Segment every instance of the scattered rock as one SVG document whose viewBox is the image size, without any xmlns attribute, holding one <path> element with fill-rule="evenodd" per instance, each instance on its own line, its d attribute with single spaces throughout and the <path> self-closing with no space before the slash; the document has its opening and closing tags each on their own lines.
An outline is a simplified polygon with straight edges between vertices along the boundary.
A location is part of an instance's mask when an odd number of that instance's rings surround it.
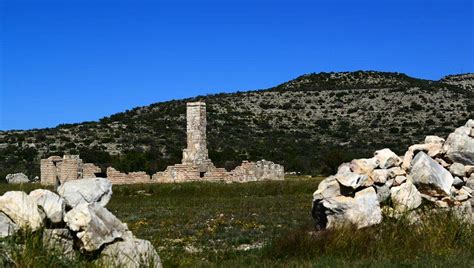
<svg viewBox="0 0 474 268">
<path fill-rule="evenodd" d="M 443 147 L 444 151 L 446 152 L 446 156 L 453 162 L 457 162 L 466 165 L 474 165 L 474 138 L 468 136 L 471 130 L 469 127 L 469 133 L 464 133 L 463 129 L 468 127 L 457 128 L 457 132 L 450 134 Z"/>
<path fill-rule="evenodd" d="M 412 166 L 410 174 L 413 180 L 413 183 L 420 188 L 420 192 L 427 194 L 431 194 L 435 193 L 443 195 L 450 195 L 450 189 L 453 183 L 454 179 L 450 173 L 435 161 L 423 152 L 419 152 L 415 157 L 412 162 Z"/>
<path fill-rule="evenodd" d="M 388 178 L 389 178 L 389 174 L 390 174 L 389 170 L 385 169 L 377 169 L 372 172 L 372 180 L 376 183 L 378 183 L 385 184 Z"/>
<path fill-rule="evenodd" d="M 360 228 L 379 223 L 382 219 L 381 212 L 377 198 L 377 194 L 373 188 L 370 187 L 356 193 L 354 198 L 343 196 L 337 196 L 322 200 L 324 201 L 313 203 L 313 215 L 319 215 L 320 222 L 316 222 L 320 228 L 336 228 L 345 225 L 352 224 Z"/>
<path fill-rule="evenodd" d="M 351 161 L 350 165 L 350 169 L 354 172 L 360 174 L 368 174 L 372 173 L 373 170 L 378 167 L 379 163 L 375 157 L 367 159 L 356 159 Z"/>
<path fill-rule="evenodd" d="M 463 186 L 464 185 L 464 181 L 458 177 L 454 177 L 453 183 L 453 187 L 454 186 L 458 188 Z"/>
<path fill-rule="evenodd" d="M 374 156 L 377 160 L 379 164 L 379 167 L 383 169 L 387 169 L 395 166 L 399 166 L 402 162 L 402 160 L 393 152 L 390 149 L 386 148 L 385 149 L 379 150 L 374 153 Z"/>
<path fill-rule="evenodd" d="M 58 223 L 62 222 L 64 216 L 66 204 L 63 198 L 52 192 L 48 190 L 42 189 L 38 189 L 30 192 L 29 196 L 34 199 L 37 203 L 42 208 L 45 213 L 48 220 L 52 223 Z"/>
<path fill-rule="evenodd" d="M 119 241 L 105 247 L 101 254 L 98 262 L 106 267 L 123 267 L 130 268 L 151 267 L 160 268 L 162 267 L 160 258 L 154 248 L 149 241 L 133 238 L 128 238 L 123 241 Z"/>
<path fill-rule="evenodd" d="M 318 189 L 314 192 L 313 197 L 314 200 L 319 200 L 340 195 L 340 186 L 338 182 L 335 177 L 336 176 L 331 176 L 324 180 L 318 185 Z"/>
<path fill-rule="evenodd" d="M 5 179 L 10 184 L 17 184 L 30 183 L 30 181 L 26 175 L 22 173 L 15 173 L 13 174 L 8 174 Z"/>
<path fill-rule="evenodd" d="M 87 251 L 93 251 L 98 249 L 103 245 L 124 237 L 128 234 L 128 227 L 119 220 L 110 212 L 107 209 L 96 203 L 89 204 L 87 203 L 81 203 L 65 214 L 64 220 L 71 231 L 77 232 L 76 236 L 82 243 L 81 248 Z"/>
<path fill-rule="evenodd" d="M 391 199 L 394 205 L 395 210 L 399 212 L 403 212 L 417 208 L 421 205 L 422 198 L 420 193 L 415 186 L 409 181 L 399 186 L 391 188 Z"/>
<path fill-rule="evenodd" d="M 352 172 L 349 164 L 343 164 L 338 168 L 338 172 L 335 176 L 338 182 L 344 186 L 349 187 L 355 189 L 359 187 L 365 183 L 368 178 L 368 176 Z"/>
<path fill-rule="evenodd" d="M 80 204 L 85 203 L 89 204 L 93 203 L 97 203 L 101 206 L 105 207 L 109 201 L 112 195 L 112 183 L 108 180 L 104 178 L 87 178 L 83 179 L 68 181 L 61 185 L 58 189 L 58 194 L 66 200 L 66 204 L 70 207 L 75 207 Z"/>
<path fill-rule="evenodd" d="M 464 177 L 465 173 L 465 166 L 462 164 L 458 163 L 454 163 L 449 167 L 449 171 L 450 171 L 452 175 L 460 177 Z"/>
<path fill-rule="evenodd" d="M 7 216 L 4 213 L 0 212 L 0 238 L 4 238 L 9 236 L 12 235 L 18 231 L 19 227 Z"/>
<path fill-rule="evenodd" d="M 10 191 L 1 196 L 0 197 L 0 211 L 10 218 L 13 222 L 21 228 L 28 228 L 34 231 L 38 229 L 43 226 L 43 221 L 44 217 L 39 212 L 38 205 L 34 199 L 29 197 L 26 193 L 19 191 Z"/>
</svg>

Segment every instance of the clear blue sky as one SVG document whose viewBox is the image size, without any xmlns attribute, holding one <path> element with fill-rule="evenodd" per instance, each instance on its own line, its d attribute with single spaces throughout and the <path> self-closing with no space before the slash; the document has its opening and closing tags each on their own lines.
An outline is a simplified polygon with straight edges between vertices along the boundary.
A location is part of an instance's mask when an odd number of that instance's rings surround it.
<svg viewBox="0 0 474 268">
<path fill-rule="evenodd" d="M 0 130 L 52 127 L 58 124 L 95 120 L 114 113 L 156 102 L 205 94 L 271 87 L 305 73 L 318 72 L 364 70 L 397 71 L 420 78 L 437 79 L 447 74 L 473 72 L 473 0 L 433 0 L 429 1 L 407 0 L 340 1 L 336 0 L 316 1 L 268 1 L 263 0 L 241 1 L 215 1 L 73 0 L 40 1 L 12 0 L 0 0 Z"/>
</svg>

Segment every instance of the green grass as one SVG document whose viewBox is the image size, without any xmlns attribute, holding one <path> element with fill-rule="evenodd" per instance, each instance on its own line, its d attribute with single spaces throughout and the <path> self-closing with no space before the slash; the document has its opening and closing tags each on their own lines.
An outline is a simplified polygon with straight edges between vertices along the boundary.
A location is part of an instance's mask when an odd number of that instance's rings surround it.
<svg viewBox="0 0 474 268">
<path fill-rule="evenodd" d="M 337 230 L 314 233 L 313 225 L 310 213 L 312 192 L 316 189 L 321 178 L 291 178 L 282 182 L 262 182 L 242 184 L 196 183 L 142 185 L 114 186 L 114 195 L 108 207 L 116 216 L 126 223 L 137 237 L 150 240 L 157 249 L 165 267 L 191 266 L 204 267 L 335 267 L 357 266 L 362 267 L 393 267 L 397 266 L 416 267 L 473 267 L 474 231 L 472 227 L 457 220 L 448 213 L 428 217 L 421 225 L 410 225 L 404 220 L 386 220 L 380 225 L 359 230 L 349 227 Z M 241 250 L 245 244 L 256 248 L 248 250 Z M 87 262 L 81 261 L 76 266 L 86 266 Z M 0 192 L 4 192 L 6 187 L 0 187 Z M 57 267 L 62 267 L 62 263 L 58 261 Z M 29 254 L 23 251 L 23 258 Z"/>
</svg>

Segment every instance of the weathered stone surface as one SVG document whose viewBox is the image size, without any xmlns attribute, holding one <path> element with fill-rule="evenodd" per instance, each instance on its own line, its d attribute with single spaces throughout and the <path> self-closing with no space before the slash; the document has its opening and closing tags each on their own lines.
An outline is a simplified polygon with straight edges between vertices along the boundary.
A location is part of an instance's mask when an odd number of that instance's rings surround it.
<svg viewBox="0 0 474 268">
<path fill-rule="evenodd" d="M 374 169 L 378 167 L 379 163 L 375 157 L 367 159 L 355 159 L 350 162 L 350 169 L 354 172 L 360 174 L 371 174 Z"/>
<path fill-rule="evenodd" d="M 10 184 L 17 184 L 30 183 L 30 181 L 26 175 L 22 173 L 15 173 L 13 174 L 8 174 L 5 179 Z"/>
<path fill-rule="evenodd" d="M 65 200 L 56 194 L 48 190 L 42 189 L 38 189 L 30 192 L 29 196 L 35 200 L 39 206 L 43 208 L 43 210 L 46 214 L 48 220 L 53 223 L 61 223 L 65 212 L 66 205 Z"/>
<path fill-rule="evenodd" d="M 458 187 L 458 188 L 464 185 L 464 181 L 458 177 L 454 177 L 453 184 L 453 186 Z"/>
<path fill-rule="evenodd" d="M 438 144 L 442 145 L 445 141 L 446 140 L 438 136 L 430 135 L 428 136 L 426 136 L 424 142 L 426 144 Z"/>
<path fill-rule="evenodd" d="M 407 180 L 407 177 L 405 176 L 396 176 L 394 180 L 394 181 L 397 186 L 402 184 L 403 183 Z"/>
<path fill-rule="evenodd" d="M 87 203 L 81 203 L 68 212 L 66 214 L 64 220 L 71 231 L 77 232 L 76 236 L 82 243 L 81 248 L 86 251 L 93 251 L 99 249 L 102 245 L 113 242 L 117 239 L 125 237 L 128 235 L 128 227 L 119 220 L 110 212 L 107 209 L 96 203 L 89 204 Z"/>
<path fill-rule="evenodd" d="M 393 152 L 390 149 L 386 148 L 385 149 L 379 150 L 374 153 L 374 156 L 377 160 L 379 164 L 379 167 L 383 169 L 387 169 L 395 166 L 399 166 L 402 162 L 402 160 Z"/>
<path fill-rule="evenodd" d="M 469 134 L 464 134 L 463 131 L 459 131 L 450 134 L 444 144 L 443 148 L 446 153 L 446 156 L 453 162 L 458 162 L 465 165 L 474 165 L 474 138 L 470 137 Z M 460 128 L 456 129 L 459 130 Z"/>
<path fill-rule="evenodd" d="M 374 188 L 370 187 L 356 193 L 354 198 L 343 196 L 338 196 L 322 200 L 313 204 L 313 216 L 320 228 L 334 228 L 348 224 L 352 224 L 360 228 L 380 223 L 382 219 L 381 211 Z"/>
<path fill-rule="evenodd" d="M 110 199 L 112 195 L 112 185 L 110 181 L 104 178 L 86 178 L 84 179 L 68 181 L 61 185 L 58 189 L 59 195 L 65 199 L 68 206 L 73 207 L 83 203 L 97 203 L 102 206 L 106 206 Z"/>
<path fill-rule="evenodd" d="M 419 188 L 420 192 L 427 194 L 433 194 L 450 195 L 450 189 L 453 183 L 454 179 L 452 175 L 440 165 L 435 161 L 423 152 L 419 152 L 415 157 L 412 162 L 412 167 L 410 173 L 414 184 Z"/>
<path fill-rule="evenodd" d="M 2 196 L 0 196 L 0 211 L 10 218 L 13 222 L 21 228 L 29 228 L 34 231 L 42 227 L 44 217 L 40 213 L 37 202 L 33 198 L 29 197 L 26 193 L 19 191 L 11 191 L 6 193 Z"/>
<path fill-rule="evenodd" d="M 4 238 L 9 236 L 12 235 L 18 231 L 19 227 L 7 216 L 4 213 L 0 212 L 0 238 Z"/>
<path fill-rule="evenodd" d="M 61 254 L 59 256 L 63 256 L 69 259 L 75 259 L 76 255 L 74 248 L 74 238 L 71 232 L 66 228 L 60 228 L 58 229 L 45 229 L 43 232 L 42 242 L 44 247 L 51 251 L 55 251 Z"/>
<path fill-rule="evenodd" d="M 340 195 L 340 186 L 335 176 L 330 176 L 325 179 L 319 183 L 318 188 L 314 193 L 313 196 L 313 200 L 320 200 L 325 198 L 334 197 Z"/>
<path fill-rule="evenodd" d="M 368 177 L 367 175 L 360 174 L 352 172 L 350 168 L 350 164 L 346 163 L 339 166 L 337 174 L 335 176 L 338 182 L 343 185 L 355 189 L 359 187 L 365 183 L 367 181 Z"/>
<path fill-rule="evenodd" d="M 150 267 L 161 268 L 162 266 L 160 258 L 154 248 L 149 241 L 133 238 L 128 238 L 123 241 L 119 241 L 106 246 L 102 252 L 98 262 L 106 267 L 120 267 L 131 268 Z"/>
<path fill-rule="evenodd" d="M 398 167 L 395 167 L 388 169 L 389 175 L 389 177 L 394 178 L 398 176 L 405 176 L 406 174 L 405 170 L 400 167 L 396 166 Z"/>
<path fill-rule="evenodd" d="M 390 173 L 389 170 L 385 169 L 377 169 L 372 172 L 372 180 L 376 183 L 378 183 L 385 184 L 385 183 L 389 177 Z"/>
<path fill-rule="evenodd" d="M 460 177 L 464 177 L 465 175 L 465 166 L 462 164 L 458 163 L 454 163 L 449 167 L 449 171 L 450 171 L 452 175 Z"/>
<path fill-rule="evenodd" d="M 391 188 L 391 199 L 394 205 L 395 210 L 401 212 L 405 212 L 405 211 L 414 209 L 421 205 L 422 198 L 420 193 L 415 186 L 409 181 L 399 186 Z"/>
</svg>

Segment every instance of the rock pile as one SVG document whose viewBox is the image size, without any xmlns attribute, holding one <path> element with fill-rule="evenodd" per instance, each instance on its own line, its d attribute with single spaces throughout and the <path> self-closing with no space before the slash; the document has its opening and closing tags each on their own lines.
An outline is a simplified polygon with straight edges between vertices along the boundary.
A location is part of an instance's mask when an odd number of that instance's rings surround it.
<svg viewBox="0 0 474 268">
<path fill-rule="evenodd" d="M 81 254 L 91 254 L 99 256 L 95 262 L 106 266 L 123 267 L 161 267 L 161 261 L 156 251 L 149 241 L 136 238 L 129 230 L 127 226 L 118 219 L 105 207 L 112 196 L 112 183 L 105 178 L 87 178 L 66 182 L 59 187 L 58 194 L 44 189 L 37 189 L 28 194 L 20 191 L 10 191 L 0 197 L 0 239 L 10 236 L 23 229 L 35 232 L 42 231 L 43 245 L 49 249 L 58 251 L 64 256 L 72 259 L 76 258 Z"/>
<path fill-rule="evenodd" d="M 34 179 L 29 179 L 25 174 L 21 173 L 16 173 L 12 174 L 8 174 L 5 179 L 9 184 L 15 184 L 32 183 L 39 182 L 39 178 L 38 177 L 32 178 Z"/>
<path fill-rule="evenodd" d="M 336 174 L 328 177 L 321 182 L 313 195 L 313 203 L 312 214 L 317 226 L 322 229 L 335 227 L 348 224 L 352 224 L 360 228 L 380 223 L 384 216 L 399 216 L 419 208 L 425 203 L 427 208 L 440 209 L 452 209 L 460 216 L 469 222 L 474 223 L 472 210 L 474 203 L 472 196 L 474 189 L 474 120 L 470 119 L 464 126 L 458 128 L 445 139 L 435 136 L 427 136 L 423 144 L 418 144 L 410 146 L 404 156 L 398 156 L 389 149 L 383 149 L 375 152 L 373 157 L 368 159 L 356 159 L 340 165 Z"/>
</svg>

